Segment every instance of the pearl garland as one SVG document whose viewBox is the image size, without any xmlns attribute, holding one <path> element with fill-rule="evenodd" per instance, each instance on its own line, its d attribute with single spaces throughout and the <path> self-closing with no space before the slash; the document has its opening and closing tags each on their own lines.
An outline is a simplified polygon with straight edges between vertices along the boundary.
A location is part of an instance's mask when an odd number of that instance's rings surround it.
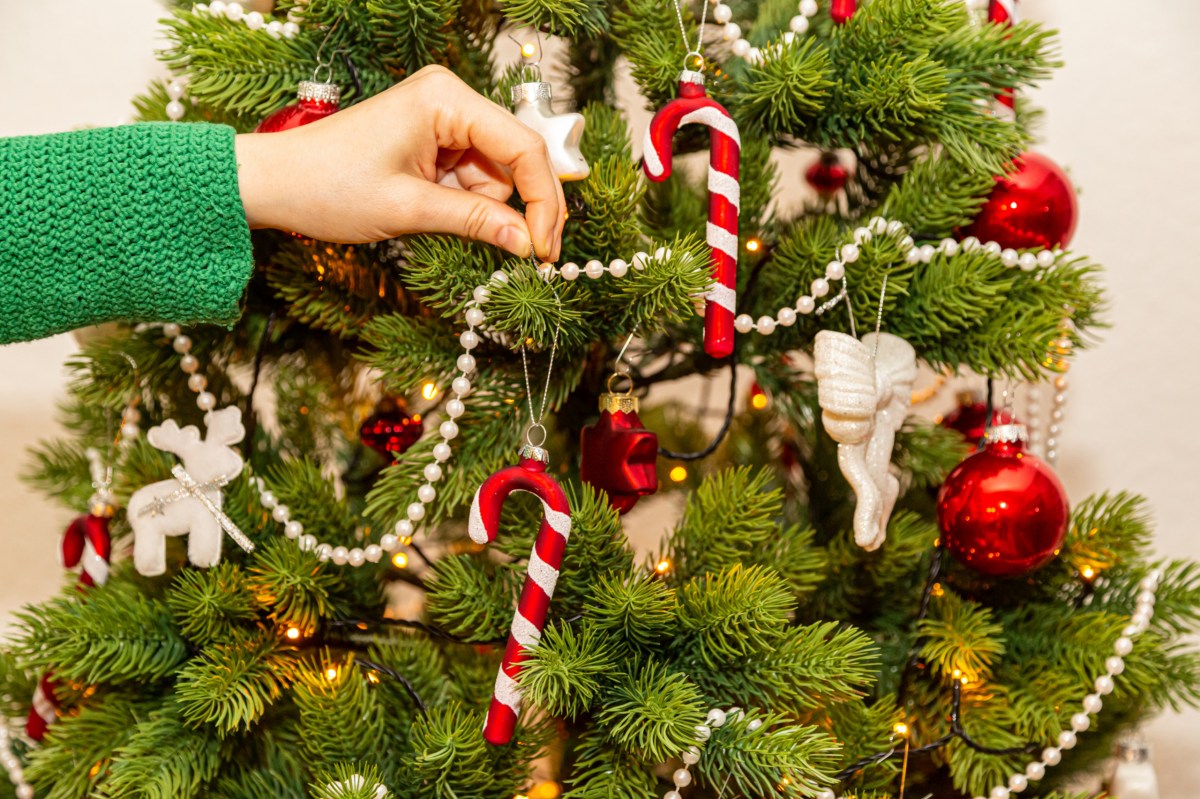
<svg viewBox="0 0 1200 799">
<path fill-rule="evenodd" d="M 1103 706 L 1103 698 L 1114 691 L 1116 678 L 1125 671 L 1124 658 L 1133 651 L 1135 638 L 1148 629 L 1154 614 L 1156 595 L 1163 574 L 1156 568 L 1139 582 L 1135 611 L 1120 637 L 1114 642 L 1112 655 L 1105 659 L 1105 672 L 1094 680 L 1091 692 L 1084 697 L 1080 704 L 1081 710 L 1072 715 L 1069 722 L 1070 729 L 1060 731 L 1054 745 L 1043 749 L 1040 759 L 1028 763 L 1023 771 L 1011 774 L 1006 784 L 993 787 L 986 797 L 980 796 L 975 799 L 1007 799 L 1027 789 L 1031 782 L 1044 778 L 1047 768 L 1060 764 L 1064 752 L 1074 748 L 1078 742 L 1078 734 L 1087 731 L 1091 726 L 1091 717 L 1099 714 Z M 838 799 L 834 791 L 824 789 L 814 799 Z"/>
<path fill-rule="evenodd" d="M 682 799 L 681 789 L 691 784 L 692 776 L 689 769 L 699 761 L 701 753 L 700 747 L 709 740 L 713 729 L 721 727 L 728 721 L 735 721 L 743 715 L 742 708 L 733 707 L 726 711 L 716 707 L 708 711 L 704 724 L 696 725 L 697 745 L 690 746 L 678 756 L 683 763 L 682 767 L 673 771 L 672 778 L 675 787 L 663 794 L 663 799 Z M 764 725 L 761 719 L 753 719 L 747 725 L 747 732 L 754 733 Z"/>
<path fill-rule="evenodd" d="M 750 42 L 742 36 L 742 30 L 738 23 L 732 21 L 732 9 L 719 0 L 710 0 L 714 3 L 713 17 L 716 22 L 724 25 L 721 34 L 723 41 L 731 42 L 730 51 L 734 56 L 742 58 L 755 65 L 760 64 L 765 58 L 764 50 L 752 46 Z M 777 50 L 792 43 L 797 35 L 802 35 L 807 32 L 810 26 L 810 20 L 818 11 L 817 0 L 801 0 L 798 4 L 798 13 L 789 20 L 789 30 L 782 35 L 782 43 L 770 49 Z"/>
<path fill-rule="evenodd" d="M 15 787 L 17 799 L 33 799 L 34 791 L 32 787 L 24 778 L 24 773 L 19 760 L 11 749 L 12 737 L 8 729 L 4 724 L 0 722 L 0 763 L 4 768 L 11 783 Z"/>
</svg>

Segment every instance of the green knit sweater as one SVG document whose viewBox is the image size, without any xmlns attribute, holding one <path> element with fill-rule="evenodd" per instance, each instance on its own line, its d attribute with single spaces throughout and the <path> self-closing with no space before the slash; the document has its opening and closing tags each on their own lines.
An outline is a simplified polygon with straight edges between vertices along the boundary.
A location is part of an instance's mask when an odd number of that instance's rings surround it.
<svg viewBox="0 0 1200 799">
<path fill-rule="evenodd" d="M 49 135 L 0 139 L 0 343 L 37 338 L 89 324 L 114 320 L 230 323 L 238 317 L 240 300 L 253 268 L 249 232 L 239 194 L 232 128 L 201 124 L 149 123 Z"/>
</svg>

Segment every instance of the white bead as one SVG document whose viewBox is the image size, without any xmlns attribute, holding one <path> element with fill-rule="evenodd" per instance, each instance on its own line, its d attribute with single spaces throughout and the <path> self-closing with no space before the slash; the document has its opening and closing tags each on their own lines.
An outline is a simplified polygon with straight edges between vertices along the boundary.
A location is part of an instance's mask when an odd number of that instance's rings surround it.
<svg viewBox="0 0 1200 799">
<path fill-rule="evenodd" d="M 1007 248 L 1002 250 L 1000 257 L 1002 264 L 1006 267 L 1011 268 L 1018 265 L 1020 255 L 1015 249 Z"/>
<path fill-rule="evenodd" d="M 755 328 L 760 335 L 770 335 L 776 330 L 776 321 L 769 316 L 764 315 L 758 319 L 755 325 Z"/>
<path fill-rule="evenodd" d="M 347 561 L 352 567 L 360 567 L 365 563 L 366 559 L 364 551 L 360 548 L 356 547 L 349 550 Z"/>
<path fill-rule="evenodd" d="M 720 727 L 724 725 L 727 719 L 726 712 L 718 708 L 713 708 L 707 713 L 706 722 L 713 727 Z"/>
<path fill-rule="evenodd" d="M 226 12 L 227 7 L 224 0 L 212 0 L 208 5 L 208 10 L 211 15 L 216 16 L 223 16 Z"/>
<path fill-rule="evenodd" d="M 794 325 L 797 320 L 797 314 L 795 310 L 789 307 L 782 307 L 777 314 L 777 320 L 779 325 L 787 327 Z"/>
<path fill-rule="evenodd" d="M 816 309 L 815 301 L 811 296 L 803 295 L 797 299 L 796 304 L 797 311 L 802 314 L 810 314 Z"/>
<path fill-rule="evenodd" d="M 837 799 L 836 794 L 832 790 L 828 789 L 824 789 L 815 795 L 814 799 Z"/>
<path fill-rule="evenodd" d="M 1018 266 L 1024 271 L 1033 271 L 1037 266 L 1037 257 L 1032 253 L 1027 252 L 1021 254 L 1018 259 Z"/>
<path fill-rule="evenodd" d="M 1080 712 L 1072 715 L 1070 723 L 1072 728 L 1075 732 L 1084 732 L 1091 726 L 1091 720 L 1087 713 Z"/>
<path fill-rule="evenodd" d="M 216 404 L 216 396 L 208 392 L 203 392 L 198 394 L 196 400 L 197 407 L 201 410 L 208 411 L 212 410 Z"/>
<path fill-rule="evenodd" d="M 472 330 L 466 330 L 461 333 L 459 339 L 460 345 L 465 349 L 469 350 L 473 349 L 479 345 L 481 340 L 479 335 Z"/>
<path fill-rule="evenodd" d="M 337 565 L 345 565 L 348 561 L 348 557 L 349 553 L 347 548 L 343 546 L 337 546 L 331 552 L 331 560 Z"/>
<path fill-rule="evenodd" d="M 194 392 L 201 392 L 207 387 L 207 378 L 202 374 L 197 373 L 190 375 L 187 381 L 188 388 Z"/>
<path fill-rule="evenodd" d="M 984 250 L 993 255 L 997 255 L 1001 252 L 1002 246 L 997 242 L 991 241 L 984 245 Z"/>
<path fill-rule="evenodd" d="M 608 268 L 609 273 L 615 278 L 622 278 L 628 273 L 629 267 L 628 263 L 622 259 L 616 258 L 611 261 Z"/>
<path fill-rule="evenodd" d="M 439 427 L 439 432 L 443 439 L 450 440 L 454 439 L 459 434 L 459 427 L 453 420 L 445 420 Z"/>
<path fill-rule="evenodd" d="M 921 261 L 921 255 L 920 248 L 915 247 L 907 251 L 905 259 L 908 264 L 915 264 Z"/>
<path fill-rule="evenodd" d="M 845 244 L 840 251 L 840 260 L 845 263 L 852 263 L 858 260 L 860 253 L 859 247 L 854 244 Z"/>
<path fill-rule="evenodd" d="M 703 724 L 694 726 L 694 731 L 698 740 L 703 741 L 707 741 L 711 734 L 710 728 Z"/>
<path fill-rule="evenodd" d="M 197 358 L 190 354 L 185 354 L 180 361 L 180 367 L 183 372 L 189 374 L 193 374 L 199 370 L 199 362 Z"/>
<path fill-rule="evenodd" d="M 1040 250 L 1036 256 L 1037 264 L 1043 268 L 1047 268 L 1053 265 L 1055 261 L 1055 256 L 1053 252 L 1049 250 Z"/>
<path fill-rule="evenodd" d="M 678 791 L 673 789 L 669 790 L 663 794 L 663 799 L 682 799 L 682 794 Z"/>
<path fill-rule="evenodd" d="M 813 297 L 818 298 L 824 297 L 828 294 L 830 289 L 829 282 L 823 278 L 816 278 L 811 285 L 811 292 Z"/>
<path fill-rule="evenodd" d="M 1115 687 L 1115 683 L 1111 676 L 1107 675 L 1102 675 L 1095 680 L 1094 687 L 1097 694 L 1103 696 L 1112 693 Z"/>
<path fill-rule="evenodd" d="M 277 504 L 272 510 L 272 518 L 277 522 L 283 524 L 290 520 L 290 510 L 286 504 Z"/>
<path fill-rule="evenodd" d="M 560 274 L 563 279 L 569 281 L 574 281 L 580 276 L 580 269 L 578 265 L 573 262 L 566 262 L 560 269 Z"/>
<path fill-rule="evenodd" d="M 382 559 L 383 550 L 381 546 L 376 544 L 372 544 L 362 549 L 363 555 L 367 562 L 375 563 Z"/>
<path fill-rule="evenodd" d="M 668 247 L 658 247 L 654 254 L 654 259 L 661 261 L 671 258 L 672 252 Z"/>
<path fill-rule="evenodd" d="M 1045 748 L 1042 754 L 1042 761 L 1044 765 L 1051 766 L 1058 765 L 1061 761 L 1061 750 L 1056 747 Z"/>
<path fill-rule="evenodd" d="M 418 502 L 415 502 L 408 505 L 406 512 L 409 519 L 415 522 L 423 519 L 426 513 L 424 505 Z"/>
<path fill-rule="evenodd" d="M 1154 591 L 1150 590 L 1141 590 L 1136 597 L 1136 601 L 1138 605 L 1143 605 L 1152 607 L 1156 602 L 1156 595 Z"/>
<path fill-rule="evenodd" d="M 1139 583 L 1139 589 L 1146 591 L 1153 591 L 1157 589 L 1159 580 L 1157 574 L 1151 574 L 1142 578 L 1142 579 Z"/>
<path fill-rule="evenodd" d="M 813 17 L 817 12 L 817 4 L 816 0 L 800 0 L 798 7 L 799 12 L 806 17 Z"/>
<path fill-rule="evenodd" d="M 1133 643 L 1128 637 L 1122 636 L 1115 641 L 1113 648 L 1114 652 L 1119 656 L 1123 656 L 1127 655 L 1132 651 Z"/>
<path fill-rule="evenodd" d="M 290 39 L 299 34 L 300 30 L 300 26 L 295 22 L 289 20 L 283 24 L 282 33 L 284 37 Z"/>
<path fill-rule="evenodd" d="M 470 373 L 475 369 L 476 365 L 475 358 L 468 353 L 464 353 L 457 358 L 456 365 L 459 370 L 464 373 Z"/>
<path fill-rule="evenodd" d="M 271 491 L 262 491 L 260 494 L 260 503 L 267 509 L 273 509 L 278 503 L 278 499 Z"/>
<path fill-rule="evenodd" d="M 249 29 L 253 30 L 257 30 L 262 28 L 264 24 L 264 17 L 259 11 L 251 11 L 245 15 L 244 22 Z"/>
<path fill-rule="evenodd" d="M 226 5 L 225 12 L 225 16 L 231 21 L 237 22 L 241 20 L 245 12 L 243 6 L 238 2 L 230 2 Z"/>
<path fill-rule="evenodd" d="M 431 483 L 439 481 L 443 475 L 443 469 L 436 463 L 430 463 L 425 466 L 423 472 L 425 479 Z"/>
<path fill-rule="evenodd" d="M 735 329 L 740 333 L 746 334 L 752 331 L 755 325 L 753 318 L 747 314 L 740 314 L 735 317 L 734 323 Z"/>
<path fill-rule="evenodd" d="M 1077 737 L 1075 732 L 1070 730 L 1064 730 L 1058 735 L 1057 740 L 1058 747 L 1063 750 L 1069 750 L 1074 748 L 1077 743 Z"/>
<path fill-rule="evenodd" d="M 179 354 L 183 354 L 187 353 L 191 350 L 193 342 L 187 335 L 178 335 L 173 338 L 172 345 L 173 349 Z"/>
<path fill-rule="evenodd" d="M 1083 709 L 1086 713 L 1094 715 L 1099 713 L 1102 709 L 1103 703 L 1099 695 L 1094 693 L 1085 696 L 1082 702 Z"/>
<path fill-rule="evenodd" d="M 450 445 L 444 442 L 440 442 L 433 447 L 432 453 L 436 461 L 440 463 L 446 461 L 451 457 L 452 451 Z"/>
<path fill-rule="evenodd" d="M 1114 675 L 1114 676 L 1122 674 L 1125 668 L 1123 658 L 1116 656 L 1110 656 L 1105 661 L 1105 666 L 1110 675 Z"/>
<path fill-rule="evenodd" d="M 730 22 L 723 28 L 723 39 L 726 41 L 733 41 L 738 39 L 741 37 L 742 31 L 739 25 L 734 22 Z"/>
<path fill-rule="evenodd" d="M 686 769 L 682 768 L 674 771 L 673 776 L 672 774 L 674 784 L 678 787 L 685 787 L 691 783 L 692 779 L 690 772 Z"/>
<path fill-rule="evenodd" d="M 445 406 L 445 411 L 448 416 L 455 419 L 463 415 L 465 411 L 465 405 L 460 399 L 450 399 Z"/>
<path fill-rule="evenodd" d="M 1026 766 L 1025 773 L 1026 777 L 1030 780 L 1039 780 L 1043 778 L 1045 774 L 1045 765 L 1041 762 L 1035 761 L 1030 763 Z"/>
<path fill-rule="evenodd" d="M 123 439 L 130 440 L 137 438 L 140 433 L 140 428 L 135 422 L 127 422 L 120 425 L 120 434 Z"/>
<path fill-rule="evenodd" d="M 1008 788 L 1004 786 L 995 786 L 989 794 L 989 799 L 1009 799 L 1010 795 L 1010 792 Z"/>
<path fill-rule="evenodd" d="M 597 279 L 603 275 L 605 270 L 603 263 L 594 259 L 589 261 L 585 264 L 584 273 L 591 279 Z"/>
<path fill-rule="evenodd" d="M 729 22 L 732 17 L 732 9 L 728 6 L 722 3 L 715 6 L 713 10 L 713 18 L 717 24 L 724 24 Z"/>
<path fill-rule="evenodd" d="M 789 22 L 789 27 L 791 31 L 797 34 L 802 34 L 806 33 L 809 27 L 809 22 L 808 18 L 802 15 L 796 15 L 791 18 Z"/>
<path fill-rule="evenodd" d="M 886 219 L 880 216 L 874 216 L 868 221 L 868 226 L 875 234 L 882 234 L 887 230 L 888 222 Z"/>
<path fill-rule="evenodd" d="M 921 262 L 929 263 L 933 256 L 936 250 L 931 244 L 923 244 L 918 250 Z"/>
<path fill-rule="evenodd" d="M 477 307 L 472 307 L 467 310 L 465 314 L 465 319 L 469 326 L 477 326 L 483 323 L 486 317 L 483 311 Z"/>
<path fill-rule="evenodd" d="M 165 323 L 162 328 L 163 335 L 173 339 L 181 334 L 182 330 L 180 325 L 176 323 Z"/>
<path fill-rule="evenodd" d="M 915 243 L 912 237 L 907 235 L 899 241 L 897 245 L 902 252 L 906 252 L 910 250 L 914 247 Z"/>
<path fill-rule="evenodd" d="M 436 490 L 432 485 L 424 484 L 418 490 L 418 499 L 425 504 L 431 503 L 436 498 Z"/>
<path fill-rule="evenodd" d="M 167 91 L 168 97 L 172 100 L 179 100 L 184 96 L 185 88 L 181 82 L 174 80 L 167 84 Z"/>
<path fill-rule="evenodd" d="M 402 519 L 394 524 L 394 534 L 402 538 L 411 536 L 413 533 L 415 528 L 412 522 L 406 519 Z"/>
<path fill-rule="evenodd" d="M 688 765 L 694 765 L 699 761 L 700 755 L 699 747 L 691 746 L 681 754 L 681 760 Z"/>
<path fill-rule="evenodd" d="M 842 279 L 845 274 L 845 267 L 843 263 L 839 261 L 833 261 L 827 264 L 825 272 L 826 279 L 833 281 Z"/>
<path fill-rule="evenodd" d="M 901 233 L 904 229 L 904 224 L 896 220 L 893 220 L 886 223 L 885 232 L 893 236 Z"/>
<path fill-rule="evenodd" d="M 964 239 L 960 243 L 964 251 L 970 252 L 980 248 L 980 243 L 977 237 L 971 236 Z"/>
<path fill-rule="evenodd" d="M 390 552 L 396 551 L 400 545 L 400 538 L 393 534 L 384 534 L 380 540 L 380 546 L 383 551 Z"/>
<path fill-rule="evenodd" d="M 731 51 L 735 56 L 745 58 L 750 50 L 750 43 L 745 38 L 740 38 L 735 40 L 731 47 Z"/>
<path fill-rule="evenodd" d="M 17 799 L 34 799 L 35 796 L 33 787 L 29 783 L 24 783 L 17 786 L 16 792 Z"/>
<path fill-rule="evenodd" d="M 284 532 L 287 537 L 293 539 L 299 538 L 303 531 L 303 526 L 301 522 L 294 520 L 288 520 L 284 526 Z"/>
<path fill-rule="evenodd" d="M 473 290 L 473 298 L 476 303 L 482 304 L 487 302 L 490 297 L 488 289 L 485 286 L 481 285 L 475 287 Z"/>
<path fill-rule="evenodd" d="M 317 540 L 315 536 L 310 534 L 306 534 L 297 539 L 298 547 L 303 551 L 312 551 L 317 545 Z"/>
<path fill-rule="evenodd" d="M 640 251 L 632 258 L 632 265 L 635 270 L 644 270 L 649 257 L 648 253 Z"/>
<path fill-rule="evenodd" d="M 755 732 L 763 726 L 763 721 L 760 719 L 752 719 L 747 725 L 747 732 Z"/>
<path fill-rule="evenodd" d="M 939 248 L 944 254 L 952 256 L 958 253 L 959 247 L 958 242 L 950 238 L 944 238 L 939 243 Z"/>
<path fill-rule="evenodd" d="M 471 388 L 471 382 L 466 377 L 460 376 L 454 379 L 451 384 L 452 391 L 460 397 L 469 393 Z"/>
<path fill-rule="evenodd" d="M 490 280 L 501 283 L 507 283 L 509 278 L 507 274 L 500 270 L 495 270 L 490 277 Z M 480 300 L 478 301 L 482 302 L 485 300 Z"/>
<path fill-rule="evenodd" d="M 282 36 L 283 23 L 277 20 L 271 20 L 265 27 L 268 34 L 275 38 L 278 38 Z"/>
<path fill-rule="evenodd" d="M 319 560 L 323 562 L 330 559 L 333 549 L 331 545 L 327 543 L 322 543 L 318 545 L 317 544 L 315 552 Z"/>
</svg>

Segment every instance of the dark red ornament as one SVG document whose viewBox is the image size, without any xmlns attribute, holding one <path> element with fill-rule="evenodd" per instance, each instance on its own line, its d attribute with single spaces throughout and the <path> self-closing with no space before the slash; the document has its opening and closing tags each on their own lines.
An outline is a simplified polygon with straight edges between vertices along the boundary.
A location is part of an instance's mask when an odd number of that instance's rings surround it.
<svg viewBox="0 0 1200 799">
<path fill-rule="evenodd" d="M 951 471 L 939 493 L 937 511 L 942 544 L 964 565 L 986 575 L 1004 577 L 1023 575 L 1044 565 L 1060 552 L 1068 524 L 1068 505 L 1064 489 L 1053 471 L 1042 461 L 1025 450 L 1023 425 L 1009 425 L 989 428 L 985 447 L 967 458 Z"/>
<path fill-rule="evenodd" d="M 1068 246 L 1074 232 L 1078 214 L 1075 190 L 1063 170 L 1045 156 L 1028 152 L 1015 159 L 1015 171 L 996 178 L 996 186 L 974 221 L 963 233 L 976 237 L 982 242 L 995 241 L 1005 248 L 1021 249 L 1036 248 L 1050 249 Z"/>
<path fill-rule="evenodd" d="M 363 445 L 373 449 L 389 460 L 405 452 L 420 439 L 423 429 L 420 415 L 410 416 L 400 400 L 390 398 L 386 398 L 380 402 L 375 414 L 366 420 L 360 428 L 360 440 Z"/>
<path fill-rule="evenodd" d="M 581 434 L 582 457 L 580 474 L 583 480 L 606 493 L 612 506 L 622 515 L 630 510 L 642 496 L 655 493 L 658 488 L 657 465 L 658 439 L 654 432 L 645 429 L 638 416 L 638 400 L 630 393 L 614 393 L 610 391 L 600 396 L 600 417 L 596 424 L 584 428 Z"/>
<path fill-rule="evenodd" d="M 989 22 L 1008 28 L 1018 21 L 1017 0 L 990 0 L 988 5 L 987 16 Z M 1012 87 L 1002 89 L 996 96 L 997 101 L 1010 115 L 1015 106 L 1015 92 Z"/>
<path fill-rule="evenodd" d="M 847 169 L 841 164 L 835 152 L 823 151 L 819 160 L 807 169 L 805 175 L 807 181 L 823 198 L 829 198 L 845 187 L 849 174 Z"/>
<path fill-rule="evenodd" d="M 940 421 L 941 426 L 957 431 L 962 434 L 965 441 L 972 446 L 976 445 L 983 437 L 987 428 L 992 425 L 1003 425 L 1015 423 L 1015 418 L 1009 413 L 1001 409 L 993 409 L 992 419 L 988 418 L 987 404 L 973 392 L 964 392 L 958 396 L 959 403 L 958 407 L 944 416 Z"/>
<path fill-rule="evenodd" d="M 257 126 L 256 131 L 261 133 L 282 131 L 305 125 L 339 111 L 340 89 L 336 84 L 313 81 L 302 81 L 299 85 L 296 103 L 284 107 L 268 116 Z"/>
<path fill-rule="evenodd" d="M 830 15 L 834 22 L 838 24 L 844 24 L 856 13 L 857 7 L 857 0 L 831 0 L 830 7 Z"/>
</svg>

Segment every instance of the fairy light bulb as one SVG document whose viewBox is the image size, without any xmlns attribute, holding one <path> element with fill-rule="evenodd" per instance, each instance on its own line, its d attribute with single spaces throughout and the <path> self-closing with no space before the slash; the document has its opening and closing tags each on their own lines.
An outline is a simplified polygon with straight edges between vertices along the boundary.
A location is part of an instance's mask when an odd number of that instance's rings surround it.
<svg viewBox="0 0 1200 799">
<path fill-rule="evenodd" d="M 670 571 L 671 563 L 668 559 L 664 558 L 655 563 L 655 573 L 662 575 Z"/>
<path fill-rule="evenodd" d="M 909 729 L 907 724 L 903 722 L 899 722 L 894 725 L 893 730 L 896 734 L 903 737 L 908 735 Z"/>
<path fill-rule="evenodd" d="M 688 475 L 688 472 L 686 468 L 682 466 L 675 466 L 670 470 L 669 475 L 670 479 L 674 482 L 681 482 L 687 479 Z"/>
<path fill-rule="evenodd" d="M 392 558 L 392 562 L 395 567 L 402 569 L 407 567 L 409 562 L 409 558 L 407 554 L 403 552 L 396 552 Z"/>
<path fill-rule="evenodd" d="M 285 633 L 286 638 L 290 640 L 294 641 L 298 640 L 301 636 L 301 632 L 299 628 L 295 627 L 288 627 Z"/>
<path fill-rule="evenodd" d="M 751 238 L 746 243 L 745 247 L 748 252 L 755 253 L 761 249 L 761 242 L 755 238 Z"/>
<path fill-rule="evenodd" d="M 438 395 L 439 390 L 436 384 L 430 381 L 427 381 L 422 385 L 421 392 L 423 398 L 427 400 L 433 400 Z"/>
<path fill-rule="evenodd" d="M 326 669 L 325 674 L 326 679 L 331 682 L 336 680 L 339 675 L 339 670 L 335 667 L 331 666 Z"/>
<path fill-rule="evenodd" d="M 526 42 L 521 47 L 521 54 L 524 59 L 532 59 L 536 54 L 536 45 L 532 42 Z"/>
</svg>

